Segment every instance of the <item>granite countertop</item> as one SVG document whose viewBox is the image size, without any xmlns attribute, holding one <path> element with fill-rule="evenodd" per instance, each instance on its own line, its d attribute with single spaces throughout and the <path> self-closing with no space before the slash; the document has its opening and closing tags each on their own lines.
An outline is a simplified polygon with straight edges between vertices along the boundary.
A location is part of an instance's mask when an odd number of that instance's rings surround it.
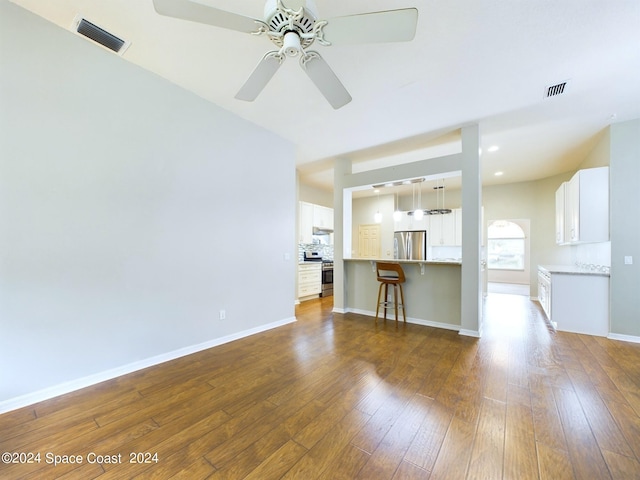
<svg viewBox="0 0 640 480">
<path fill-rule="evenodd" d="M 572 265 L 539 265 L 538 268 L 550 274 L 560 274 L 583 275 L 590 275 L 611 277 L 609 267 L 597 266 L 589 266 L 591 267 Z"/>
</svg>

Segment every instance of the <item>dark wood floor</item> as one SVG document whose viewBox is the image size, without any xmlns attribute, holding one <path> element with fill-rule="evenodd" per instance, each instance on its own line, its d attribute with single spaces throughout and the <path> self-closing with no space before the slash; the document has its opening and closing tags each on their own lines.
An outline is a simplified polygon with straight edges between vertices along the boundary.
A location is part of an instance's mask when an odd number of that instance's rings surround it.
<svg viewBox="0 0 640 480">
<path fill-rule="evenodd" d="M 537 305 L 522 296 L 489 294 L 483 338 L 478 340 L 446 330 L 389 322 L 375 326 L 372 317 L 331 314 L 331 299 L 306 302 L 298 308 L 298 322 L 0 416 L 0 452 L 40 452 L 40 464 L 0 464 L 0 478 L 63 478 L 78 479 L 105 478 L 314 479 L 579 479 L 640 478 L 640 345 L 575 334 L 555 333 L 546 324 Z M 82 464 L 63 463 L 53 467 L 47 454 L 81 456 Z"/>
</svg>

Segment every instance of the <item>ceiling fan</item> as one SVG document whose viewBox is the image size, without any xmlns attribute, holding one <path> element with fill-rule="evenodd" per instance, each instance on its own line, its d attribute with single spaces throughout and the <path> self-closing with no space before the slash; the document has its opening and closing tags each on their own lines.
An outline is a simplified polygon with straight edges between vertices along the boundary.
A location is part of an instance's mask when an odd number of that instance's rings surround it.
<svg viewBox="0 0 640 480">
<path fill-rule="evenodd" d="M 411 41 L 415 35 L 418 12 L 416 8 L 409 8 L 338 17 L 326 20 L 319 20 L 314 0 L 266 0 L 263 20 L 259 20 L 212 7 L 189 0 L 153 0 L 155 11 L 161 15 L 187 20 L 256 35 L 266 35 L 279 49 L 267 52 L 235 97 L 241 100 L 254 101 L 286 58 L 299 56 L 300 65 L 335 110 L 351 102 L 352 97 L 320 54 L 308 48 L 315 42 L 325 46 L 331 45 Z"/>
</svg>

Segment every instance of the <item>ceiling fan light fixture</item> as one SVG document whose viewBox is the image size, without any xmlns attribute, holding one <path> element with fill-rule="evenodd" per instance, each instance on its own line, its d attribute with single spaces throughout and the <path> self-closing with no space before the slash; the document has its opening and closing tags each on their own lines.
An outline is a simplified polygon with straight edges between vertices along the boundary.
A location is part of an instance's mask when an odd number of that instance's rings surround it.
<svg viewBox="0 0 640 480">
<path fill-rule="evenodd" d="M 294 57 L 298 55 L 301 49 L 300 38 L 296 32 L 291 31 L 284 34 L 283 51 L 288 57 Z"/>
</svg>

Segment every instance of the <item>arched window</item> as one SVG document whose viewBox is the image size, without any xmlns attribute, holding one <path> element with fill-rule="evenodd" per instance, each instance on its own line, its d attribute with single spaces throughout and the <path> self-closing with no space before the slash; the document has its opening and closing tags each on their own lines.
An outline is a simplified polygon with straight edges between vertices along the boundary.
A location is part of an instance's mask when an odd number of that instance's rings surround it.
<svg viewBox="0 0 640 480">
<path fill-rule="evenodd" d="M 488 268 L 498 270 L 524 270 L 525 252 L 525 235 L 523 230 L 520 226 L 513 222 L 505 220 L 492 221 L 488 228 Z"/>
</svg>

